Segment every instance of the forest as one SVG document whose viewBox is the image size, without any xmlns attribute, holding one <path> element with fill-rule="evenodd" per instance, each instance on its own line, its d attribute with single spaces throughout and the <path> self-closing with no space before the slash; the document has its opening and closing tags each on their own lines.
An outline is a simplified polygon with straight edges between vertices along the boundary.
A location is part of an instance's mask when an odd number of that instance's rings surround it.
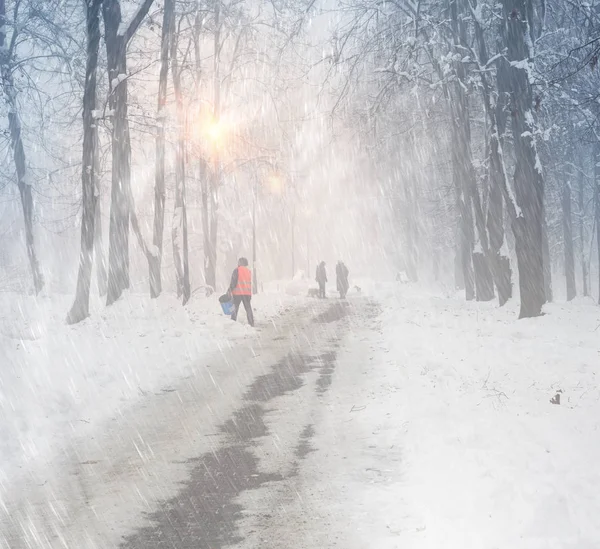
<svg viewBox="0 0 600 549">
<path fill-rule="evenodd" d="M 518 298 L 521 318 L 540 316 L 545 302 L 585 296 L 600 300 L 600 176 L 599 103 L 600 2 L 593 0 L 225 0 L 0 0 L 0 57 L 2 100 L 0 111 L 0 285 L 6 290 L 35 294 L 57 292 L 73 294 L 73 306 L 64 314 L 69 324 L 88 318 L 92 293 L 109 306 L 131 289 L 156 299 L 163 291 L 175 292 L 183 305 L 194 295 L 221 290 L 238 255 L 247 254 L 260 280 L 293 278 L 300 271 L 309 276 L 320 257 L 343 254 L 355 271 L 367 276 L 404 274 L 414 283 L 442 282 L 469 300 L 506 302 Z"/>
</svg>

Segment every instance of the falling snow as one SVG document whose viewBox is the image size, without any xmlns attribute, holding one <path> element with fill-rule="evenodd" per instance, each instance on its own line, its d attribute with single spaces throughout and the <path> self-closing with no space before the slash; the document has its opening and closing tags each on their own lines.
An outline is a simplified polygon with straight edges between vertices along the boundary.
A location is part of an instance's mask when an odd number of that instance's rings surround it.
<svg viewBox="0 0 600 549">
<path fill-rule="evenodd" d="M 529 11 L 513 0 L 439 2 L 358 0 L 260 2 L 225 0 L 198 3 L 106 0 L 46 5 L 8 1 L 0 7 L 1 133 L 4 139 L 0 196 L 0 549 L 225 549 L 433 549 L 583 549 L 600 547 L 598 354 L 600 254 L 600 140 L 600 2 L 549 0 Z"/>
</svg>

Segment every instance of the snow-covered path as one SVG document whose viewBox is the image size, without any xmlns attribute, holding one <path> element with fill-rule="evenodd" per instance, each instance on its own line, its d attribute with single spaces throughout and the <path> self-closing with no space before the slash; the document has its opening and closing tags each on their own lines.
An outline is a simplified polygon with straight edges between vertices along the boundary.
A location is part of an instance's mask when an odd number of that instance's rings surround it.
<svg viewBox="0 0 600 549">
<path fill-rule="evenodd" d="M 274 549 L 425 549 L 443 547 L 450 549 L 591 549 L 600 546 L 599 514 L 600 390 L 596 380 L 600 351 L 597 341 L 600 312 L 592 302 L 548 305 L 546 317 L 516 322 L 516 303 L 500 310 L 492 303 L 475 303 L 384 284 L 367 297 L 351 296 L 346 303 L 335 300 L 299 304 L 254 337 L 207 356 L 185 380 L 145 397 L 87 438 L 76 438 L 46 476 L 32 474 L 27 482 L 5 491 L 0 511 L 1 547 L 30 548 L 218 549 L 223 547 Z"/>
<path fill-rule="evenodd" d="M 290 447 L 288 443 L 294 432 L 279 434 L 268 429 L 264 422 L 266 415 L 275 409 L 294 420 L 311 412 L 311 402 L 301 402 L 296 409 L 284 408 L 285 402 L 278 400 L 282 395 L 300 393 L 312 378 L 318 380 L 314 390 L 319 394 L 325 391 L 330 381 L 337 346 L 357 308 L 366 308 L 368 301 L 358 299 L 355 305 L 331 301 L 295 308 L 279 322 L 263 328 L 259 337 L 213 354 L 180 384 L 150 395 L 85 438 L 74 439 L 52 466 L 36 471 L 16 485 L 5 485 L 1 527 L 3 547 L 71 547 L 75 548 L 126 547 L 221 547 L 235 541 L 238 535 L 237 521 L 242 511 L 235 501 L 243 491 L 283 478 L 283 473 L 259 474 L 260 456 L 255 456 L 256 441 L 264 437 L 280 449 L 281 467 L 290 470 L 297 466 L 294 447 L 302 444 L 302 436 Z M 309 432 L 307 425 L 301 425 L 305 437 Z"/>
</svg>

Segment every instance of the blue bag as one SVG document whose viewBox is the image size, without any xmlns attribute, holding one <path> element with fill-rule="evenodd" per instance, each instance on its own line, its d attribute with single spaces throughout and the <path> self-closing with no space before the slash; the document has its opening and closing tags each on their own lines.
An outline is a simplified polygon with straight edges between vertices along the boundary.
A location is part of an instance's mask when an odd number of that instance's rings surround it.
<svg viewBox="0 0 600 549">
<path fill-rule="evenodd" d="M 221 302 L 221 306 L 224 314 L 228 316 L 232 315 L 234 305 L 233 300 L 225 302 Z"/>
</svg>

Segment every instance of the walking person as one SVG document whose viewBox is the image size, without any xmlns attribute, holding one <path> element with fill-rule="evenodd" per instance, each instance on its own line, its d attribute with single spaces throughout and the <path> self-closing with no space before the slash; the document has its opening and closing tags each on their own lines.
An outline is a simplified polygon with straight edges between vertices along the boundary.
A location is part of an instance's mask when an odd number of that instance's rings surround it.
<svg viewBox="0 0 600 549">
<path fill-rule="evenodd" d="M 232 321 L 236 321 L 240 305 L 243 303 L 247 314 L 248 322 L 250 326 L 254 326 L 254 318 L 251 305 L 252 289 L 252 278 L 250 269 L 248 267 L 248 260 L 242 256 L 238 261 L 238 267 L 233 271 L 229 290 L 233 297 L 234 306 L 231 316 Z"/>
<path fill-rule="evenodd" d="M 319 286 L 319 298 L 326 298 L 326 285 L 327 281 L 326 266 L 325 262 L 321 261 L 316 270 L 316 281 Z"/>
<path fill-rule="evenodd" d="M 339 260 L 336 266 L 336 275 L 337 289 L 340 294 L 340 298 L 343 299 L 345 298 L 349 288 L 349 283 L 348 279 L 349 275 L 349 271 L 347 267 L 343 262 L 344 261 Z"/>
</svg>

